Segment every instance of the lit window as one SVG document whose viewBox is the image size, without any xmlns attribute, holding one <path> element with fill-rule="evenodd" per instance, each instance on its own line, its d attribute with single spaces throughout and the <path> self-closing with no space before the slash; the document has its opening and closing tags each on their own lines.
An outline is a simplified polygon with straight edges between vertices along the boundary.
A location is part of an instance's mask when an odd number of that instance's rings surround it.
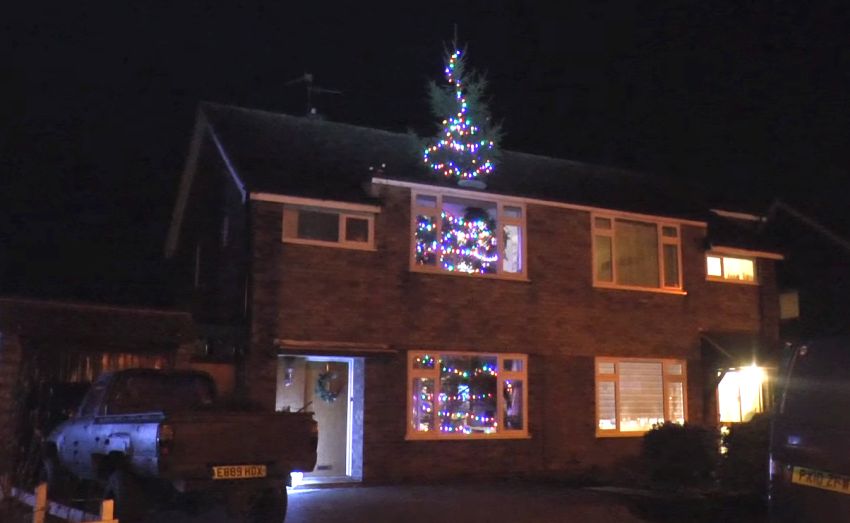
<svg viewBox="0 0 850 523">
<path fill-rule="evenodd" d="M 372 249 L 374 244 L 374 215 L 367 213 L 352 212 L 331 209 L 285 205 L 283 215 L 283 242 L 362 249 Z"/>
<path fill-rule="evenodd" d="M 456 439 L 498 437 L 526 437 L 527 430 L 527 356 L 521 355 L 462 353 L 410 352 L 408 356 L 408 427 L 407 434 L 409 439 Z"/>
<path fill-rule="evenodd" d="M 725 372 L 718 386 L 717 392 L 718 396 L 718 407 L 720 422 L 745 422 L 750 420 L 754 415 L 763 411 L 763 390 L 767 376 L 763 368 L 752 366 Z"/>
<path fill-rule="evenodd" d="M 736 282 L 745 282 L 752 283 L 756 282 L 755 266 L 755 262 L 753 258 L 732 257 L 713 254 L 706 254 L 706 270 L 707 278 L 711 280 L 718 280 Z"/>
<path fill-rule="evenodd" d="M 686 418 L 686 393 L 685 362 L 680 360 L 623 359 L 596 358 L 596 384 L 597 436 L 640 435 L 649 430 L 655 425 L 667 421 L 684 423 Z"/>
<path fill-rule="evenodd" d="M 592 221 L 593 239 L 594 281 L 599 286 L 605 286 L 629 288 L 653 288 L 678 290 L 682 288 L 680 271 L 681 255 L 679 232 L 679 226 L 602 216 L 594 216 Z"/>
<path fill-rule="evenodd" d="M 411 267 L 418 271 L 448 272 L 506 277 L 522 277 L 526 271 L 523 261 L 525 245 L 524 222 L 524 206 L 498 202 L 442 195 L 414 193 L 412 197 L 413 243 L 411 258 Z"/>
</svg>

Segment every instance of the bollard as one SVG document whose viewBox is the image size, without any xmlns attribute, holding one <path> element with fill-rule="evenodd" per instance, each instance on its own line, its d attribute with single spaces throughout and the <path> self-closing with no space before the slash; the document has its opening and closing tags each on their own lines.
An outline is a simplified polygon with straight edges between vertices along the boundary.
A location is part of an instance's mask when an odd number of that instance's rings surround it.
<svg viewBox="0 0 850 523">
<path fill-rule="evenodd" d="M 100 519 L 101 521 L 97 523 L 118 523 L 118 520 L 114 520 L 114 500 L 110 499 L 106 499 L 101 502 Z"/>
<path fill-rule="evenodd" d="M 47 483 L 40 483 L 35 490 L 35 500 L 33 510 L 33 516 L 32 523 L 45 523 L 45 515 L 47 511 Z"/>
</svg>

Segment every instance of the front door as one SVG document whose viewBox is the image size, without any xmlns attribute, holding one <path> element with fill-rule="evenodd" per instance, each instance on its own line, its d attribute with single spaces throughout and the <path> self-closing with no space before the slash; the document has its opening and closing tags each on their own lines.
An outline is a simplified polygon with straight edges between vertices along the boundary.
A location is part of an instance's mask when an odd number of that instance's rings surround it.
<svg viewBox="0 0 850 523">
<path fill-rule="evenodd" d="M 316 469 L 303 473 L 303 483 L 343 481 L 353 479 L 352 470 L 352 378 L 353 364 L 352 359 L 314 356 L 281 356 L 280 361 L 276 402 L 277 410 L 294 411 L 304 410 L 313 413 L 318 424 L 319 434 Z"/>
</svg>

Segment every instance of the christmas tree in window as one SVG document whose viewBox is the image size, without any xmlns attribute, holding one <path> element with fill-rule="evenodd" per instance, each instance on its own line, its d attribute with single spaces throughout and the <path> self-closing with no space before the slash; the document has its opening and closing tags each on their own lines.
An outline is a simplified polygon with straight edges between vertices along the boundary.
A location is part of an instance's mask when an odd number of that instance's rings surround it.
<svg viewBox="0 0 850 523">
<path fill-rule="evenodd" d="M 465 52 L 454 45 L 454 50 L 446 59 L 445 75 L 446 85 L 437 85 L 434 81 L 428 86 L 431 109 L 435 117 L 440 119 L 440 129 L 436 137 L 427 144 L 424 151 L 424 163 L 442 178 L 456 180 L 462 187 L 485 188 L 484 178 L 495 170 L 501 127 L 492 123 L 487 104 L 482 100 L 486 83 L 482 76 L 466 71 Z"/>
</svg>

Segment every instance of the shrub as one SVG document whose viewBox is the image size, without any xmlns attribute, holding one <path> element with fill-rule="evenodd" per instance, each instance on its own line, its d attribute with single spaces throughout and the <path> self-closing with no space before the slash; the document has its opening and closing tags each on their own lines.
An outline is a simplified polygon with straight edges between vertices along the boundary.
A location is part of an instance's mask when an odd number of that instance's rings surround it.
<svg viewBox="0 0 850 523">
<path fill-rule="evenodd" d="M 718 448 L 717 436 L 714 431 L 699 426 L 687 424 L 683 425 L 667 422 L 655 427 L 644 435 L 642 446 L 642 457 L 651 481 L 663 484 L 673 484 L 679 486 L 696 486 L 712 480 L 717 466 Z"/>
<path fill-rule="evenodd" d="M 744 493 L 760 497 L 766 495 L 768 476 L 768 462 L 770 423 L 770 417 L 765 414 L 757 414 L 749 422 L 732 426 L 722 440 L 726 452 L 721 461 L 718 473 L 721 487 L 727 491 Z"/>
</svg>

